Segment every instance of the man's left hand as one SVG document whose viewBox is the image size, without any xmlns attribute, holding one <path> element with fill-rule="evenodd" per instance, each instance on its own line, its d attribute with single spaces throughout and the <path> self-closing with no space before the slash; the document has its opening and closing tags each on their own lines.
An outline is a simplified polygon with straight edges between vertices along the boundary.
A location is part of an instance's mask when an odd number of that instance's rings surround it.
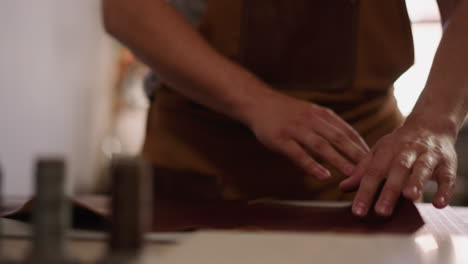
<svg viewBox="0 0 468 264">
<path fill-rule="evenodd" d="M 359 164 L 351 176 L 340 184 L 341 189 L 348 191 L 358 189 L 352 208 L 354 214 L 362 217 L 367 215 L 377 197 L 374 210 L 380 216 L 390 216 L 401 194 L 411 200 L 418 200 L 421 196 L 424 185 L 431 179 L 436 180 L 438 187 L 433 201 L 434 207 L 441 208 L 446 206 L 451 198 L 455 184 L 457 165 L 457 158 L 454 146 L 456 136 L 445 128 L 439 129 L 426 125 L 432 122 L 407 122 L 406 124 L 378 141 L 369 153 Z M 384 184 L 381 194 L 377 193 L 382 183 Z"/>
</svg>

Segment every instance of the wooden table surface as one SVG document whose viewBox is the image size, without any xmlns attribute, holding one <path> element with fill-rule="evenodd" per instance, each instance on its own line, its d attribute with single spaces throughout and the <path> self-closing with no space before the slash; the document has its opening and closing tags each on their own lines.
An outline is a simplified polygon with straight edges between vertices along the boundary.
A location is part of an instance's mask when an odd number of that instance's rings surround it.
<svg viewBox="0 0 468 264">
<path fill-rule="evenodd" d="M 418 208 L 426 223 L 422 228 L 413 234 L 401 235 L 370 234 L 365 235 L 333 233 L 232 232 L 201 231 L 184 233 L 148 234 L 146 247 L 139 259 L 133 263 L 155 263 L 172 264 L 189 263 L 194 264 L 229 263 L 266 263 L 270 264 L 281 263 L 354 263 L 365 264 L 370 263 L 399 264 L 403 263 L 446 264 L 468 264 L 468 208 L 456 207 L 450 207 L 443 210 L 438 210 L 427 204 L 419 204 Z M 92 263 L 104 256 L 106 252 L 105 234 L 75 230 L 71 234 L 69 248 L 70 254 L 85 263 Z M 4 255 L 16 260 L 21 260 L 27 255 L 29 244 L 29 225 L 4 219 L 2 224 L 6 234 L 2 244 Z"/>
</svg>

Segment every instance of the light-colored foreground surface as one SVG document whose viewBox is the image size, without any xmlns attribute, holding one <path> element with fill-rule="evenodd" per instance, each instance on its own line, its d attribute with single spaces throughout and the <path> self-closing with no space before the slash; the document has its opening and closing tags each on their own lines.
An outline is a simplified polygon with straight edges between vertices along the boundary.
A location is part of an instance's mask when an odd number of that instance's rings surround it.
<svg viewBox="0 0 468 264">
<path fill-rule="evenodd" d="M 216 232 L 197 232 L 182 239 L 175 243 L 149 243 L 136 263 L 145 263 L 179 264 L 183 263 L 200 264 L 220 263 L 231 264 L 246 263 L 258 264 L 263 263 L 274 264 L 295 263 L 299 264 L 322 263 L 352 263 L 413 264 L 421 263 L 428 264 L 464 264 L 468 263 L 468 236 L 444 236 L 424 235 L 402 236 L 376 235 L 305 234 L 281 233 L 250 233 Z M 105 242 L 96 240 L 81 240 L 70 243 L 70 254 L 83 261 L 90 263 L 102 257 L 106 250 Z M 28 250 L 29 242 L 24 239 L 9 239 L 3 242 L 4 250 L 8 256 L 17 260 L 23 259 Z"/>
<path fill-rule="evenodd" d="M 328 263 L 365 264 L 369 263 L 396 264 L 468 264 L 468 225 L 467 208 L 449 208 L 439 211 L 428 205 L 418 205 L 419 210 L 426 222 L 426 226 L 422 227 L 417 233 L 405 235 L 362 235 L 330 233 L 228 232 L 203 231 L 187 233 L 150 234 L 146 237 L 148 242 L 139 259 L 132 263 L 145 264 L 150 263 L 173 264 L 189 263 L 194 264 L 235 264 L 241 263 L 248 264 L 257 264 L 296 263 L 300 264 L 321 263 Z M 102 257 L 106 252 L 105 234 L 100 233 L 75 231 L 71 234 L 72 240 L 69 246 L 70 254 L 86 263 L 91 263 Z M 5 233 L 9 236 L 3 242 L 4 255 L 17 260 L 23 259 L 28 252 L 29 244 L 29 232 L 26 224 L 8 221 L 3 221 Z"/>
</svg>

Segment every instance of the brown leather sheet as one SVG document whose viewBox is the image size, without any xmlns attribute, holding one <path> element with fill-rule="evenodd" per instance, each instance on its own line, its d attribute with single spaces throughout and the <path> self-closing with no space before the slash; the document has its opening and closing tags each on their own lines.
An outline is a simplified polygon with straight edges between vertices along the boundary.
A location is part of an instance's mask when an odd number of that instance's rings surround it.
<svg viewBox="0 0 468 264">
<path fill-rule="evenodd" d="M 153 227 L 157 230 L 170 231 L 175 227 L 183 229 L 199 228 L 255 230 L 278 231 L 309 232 L 323 232 L 327 231 L 353 233 L 412 233 L 418 230 L 424 223 L 415 206 L 412 202 L 401 200 L 395 214 L 392 218 L 384 219 L 372 215 L 363 219 L 356 218 L 352 215 L 350 207 L 318 207 L 312 206 L 280 204 L 272 202 L 249 203 L 240 201 L 200 202 L 182 202 L 162 203 L 160 207 L 156 207 L 156 214 Z"/>
<path fill-rule="evenodd" d="M 393 217 L 384 219 L 372 215 L 364 219 L 359 219 L 353 216 L 349 207 L 324 207 L 284 204 L 272 202 L 259 202 L 206 200 L 164 201 L 160 199 L 153 204 L 155 208 L 152 230 L 156 232 L 175 231 L 183 231 L 197 229 L 248 230 L 308 232 L 372 233 L 415 233 L 424 223 L 417 209 L 413 203 L 405 200 L 400 201 Z M 74 214 L 73 221 L 75 227 L 98 230 L 106 228 L 109 214 L 109 199 L 104 196 L 84 196 L 73 199 L 73 209 Z M 16 204 L 9 203 L 7 198 L 6 203 L 11 210 L 2 210 L 2 215 L 11 218 L 30 220 L 31 202 L 16 200 Z"/>
</svg>

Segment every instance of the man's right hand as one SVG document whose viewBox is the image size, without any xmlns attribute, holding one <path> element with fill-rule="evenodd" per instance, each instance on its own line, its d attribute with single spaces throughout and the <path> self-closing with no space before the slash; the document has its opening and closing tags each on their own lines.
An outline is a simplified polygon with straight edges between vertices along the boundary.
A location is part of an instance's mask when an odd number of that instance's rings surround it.
<svg viewBox="0 0 468 264">
<path fill-rule="evenodd" d="M 262 143 L 271 149 L 285 155 L 310 174 L 322 179 L 327 177 L 330 173 L 315 161 L 312 156 L 321 158 L 334 166 L 347 175 L 351 174 L 355 163 L 359 162 L 368 150 L 366 144 L 352 128 L 329 110 L 319 106 L 289 97 L 274 91 L 250 72 L 220 54 L 191 27 L 167 0 L 103 0 L 103 17 L 106 30 L 130 48 L 157 73 L 158 77 L 182 95 L 213 110 L 243 122 L 251 128 Z"/>
<path fill-rule="evenodd" d="M 331 110 L 314 104 L 274 92 L 262 100 L 258 100 L 257 104 L 246 111 L 247 124 L 255 134 L 259 141 L 272 150 L 284 155 L 309 174 L 319 179 L 326 179 L 330 177 L 330 172 L 318 163 L 313 157 L 317 157 L 329 163 L 345 175 L 350 176 L 355 166 L 365 155 L 369 150 L 368 146 L 355 130 Z"/>
</svg>

